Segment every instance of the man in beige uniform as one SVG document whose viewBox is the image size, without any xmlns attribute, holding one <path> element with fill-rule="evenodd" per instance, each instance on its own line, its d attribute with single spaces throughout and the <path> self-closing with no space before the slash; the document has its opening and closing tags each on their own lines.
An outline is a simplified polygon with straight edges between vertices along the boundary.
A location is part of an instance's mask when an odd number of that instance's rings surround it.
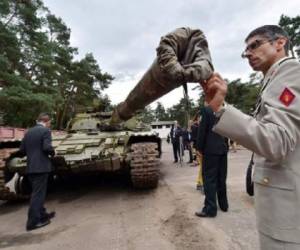
<svg viewBox="0 0 300 250">
<path fill-rule="evenodd" d="M 255 170 L 254 174 L 255 204 L 261 250 L 294 249 L 300 249 L 300 63 L 294 59 L 287 57 L 288 53 L 289 40 L 287 35 L 279 26 L 271 25 L 266 25 L 253 30 L 245 40 L 246 48 L 242 55 L 243 58 L 247 58 L 250 65 L 255 71 L 261 71 L 264 75 L 262 90 L 256 108 L 255 117 L 246 115 L 230 105 L 223 105 L 227 90 L 226 82 L 216 73 L 207 81 L 202 83 L 209 105 L 219 119 L 215 126 L 214 131 L 239 143 L 254 152 Z"/>
</svg>

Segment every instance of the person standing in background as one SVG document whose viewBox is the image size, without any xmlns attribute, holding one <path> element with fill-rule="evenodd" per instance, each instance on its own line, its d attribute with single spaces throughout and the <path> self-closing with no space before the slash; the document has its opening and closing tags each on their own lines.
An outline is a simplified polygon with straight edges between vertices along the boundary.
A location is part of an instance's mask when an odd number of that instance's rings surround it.
<svg viewBox="0 0 300 250">
<path fill-rule="evenodd" d="M 191 130 L 191 120 L 188 126 L 188 128 L 183 131 L 183 139 L 184 149 L 187 150 L 188 150 L 189 154 L 189 159 L 187 163 L 193 163 L 193 156 L 192 147 Z"/>
<path fill-rule="evenodd" d="M 171 141 L 173 148 L 174 159 L 174 163 L 177 163 L 178 161 L 178 156 L 180 160 L 181 158 L 182 150 L 180 143 L 180 138 L 182 135 L 182 130 L 178 124 L 178 123 L 179 122 L 175 121 L 173 126 L 172 127 L 170 131 L 170 135 Z"/>
</svg>

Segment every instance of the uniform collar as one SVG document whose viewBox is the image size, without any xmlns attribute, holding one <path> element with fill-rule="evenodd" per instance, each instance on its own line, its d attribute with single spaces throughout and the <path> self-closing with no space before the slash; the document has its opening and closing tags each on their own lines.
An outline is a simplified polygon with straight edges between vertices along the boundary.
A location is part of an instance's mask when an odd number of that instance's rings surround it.
<svg viewBox="0 0 300 250">
<path fill-rule="evenodd" d="M 270 79 L 274 77 L 279 67 L 286 61 L 291 59 L 295 59 L 292 57 L 284 57 L 282 58 L 273 64 L 267 72 L 265 76 L 264 75 L 263 84 L 265 84 L 265 83 L 270 81 Z"/>
</svg>

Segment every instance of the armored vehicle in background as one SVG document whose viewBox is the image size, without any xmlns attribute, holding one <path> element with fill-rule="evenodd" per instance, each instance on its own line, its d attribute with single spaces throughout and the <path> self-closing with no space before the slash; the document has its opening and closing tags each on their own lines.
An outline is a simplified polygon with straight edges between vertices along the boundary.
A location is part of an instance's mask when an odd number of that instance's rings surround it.
<svg viewBox="0 0 300 250">
<path fill-rule="evenodd" d="M 59 176 L 67 176 L 71 174 L 79 174 L 97 172 L 118 172 L 129 173 L 134 188 L 154 188 L 158 185 L 159 171 L 159 157 L 161 154 L 161 139 L 153 132 L 151 132 L 150 126 L 143 123 L 136 117 L 130 119 L 115 125 L 110 125 L 112 112 L 91 112 L 81 113 L 77 114 L 69 123 L 66 131 L 52 131 L 52 143 L 57 155 L 52 160 L 54 168 L 54 175 Z M 21 141 L 25 134 L 26 129 L 6 127 L 0 127 L 0 200 L 14 200 L 26 197 L 30 192 L 30 187 L 25 174 L 26 164 L 26 157 L 18 157 L 18 151 Z M 14 185 L 15 192 L 12 192 L 6 184 L 14 177 L 17 172 Z"/>
<path fill-rule="evenodd" d="M 112 112 L 88 112 L 77 114 L 69 123 L 67 133 L 56 134 L 52 134 L 52 143 L 57 155 L 51 159 L 54 167 L 54 175 L 61 176 L 66 176 L 72 174 L 79 174 L 91 172 L 129 172 L 133 186 L 136 188 L 154 188 L 158 185 L 159 171 L 159 157 L 161 153 L 161 140 L 155 133 L 151 132 L 150 127 L 144 124 L 134 117 L 123 123 L 113 126 L 109 125 Z M 12 157 L 6 161 L 5 174 L 5 181 L 8 181 L 14 173 L 18 173 L 18 177 L 15 181 L 15 188 L 16 194 L 20 196 L 28 194 L 30 190 L 25 174 L 26 162 L 26 157 L 22 158 L 18 157 Z M 10 197 L 2 195 L 2 199 L 6 199 Z"/>
<path fill-rule="evenodd" d="M 128 171 L 134 188 L 154 188 L 158 185 L 159 171 L 159 158 L 161 154 L 161 139 L 151 130 L 150 126 L 140 121 L 136 116 L 124 122 L 114 125 L 110 125 L 112 112 L 94 112 L 92 113 L 86 113 L 78 114 L 69 124 L 69 133 L 66 137 L 54 138 L 53 142 L 57 155 L 55 163 L 58 169 L 65 169 L 65 165 L 69 165 L 73 171 L 103 171 L 107 172 L 124 171 Z"/>
</svg>

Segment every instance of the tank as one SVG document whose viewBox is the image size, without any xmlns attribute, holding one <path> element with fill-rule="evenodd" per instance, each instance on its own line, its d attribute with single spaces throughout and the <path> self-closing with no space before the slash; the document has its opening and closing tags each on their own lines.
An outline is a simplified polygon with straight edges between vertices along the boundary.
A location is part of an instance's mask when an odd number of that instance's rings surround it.
<svg viewBox="0 0 300 250">
<path fill-rule="evenodd" d="M 116 172 L 125 171 L 129 172 L 132 183 L 135 188 L 153 188 L 157 187 L 159 176 L 159 157 L 161 153 L 161 139 L 155 134 L 151 132 L 150 127 L 140 122 L 136 116 L 136 112 L 179 86 L 185 85 L 189 82 L 197 82 L 208 79 L 213 71 L 207 40 L 201 30 L 187 28 L 180 28 L 162 37 L 157 50 L 157 56 L 150 67 L 125 100 L 117 106 L 113 112 L 88 112 L 79 114 L 69 123 L 68 133 L 53 137 L 53 145 L 57 155 L 52 159 L 56 175 L 63 175 L 71 173 L 98 172 Z M 11 155 L 5 162 L 6 175 L 14 173 L 18 173 L 15 189 L 18 194 L 26 194 L 28 190 L 24 174 L 27 159 L 15 157 L 18 155 Z"/>
<path fill-rule="evenodd" d="M 141 122 L 138 118 L 134 117 L 125 122 L 113 127 L 109 125 L 112 112 L 88 112 L 77 114 L 69 123 L 67 133 L 52 133 L 52 143 L 57 155 L 51 159 L 54 169 L 53 175 L 58 176 L 66 176 L 74 174 L 95 173 L 111 172 L 118 173 L 129 173 L 133 187 L 136 188 L 153 188 L 157 187 L 159 175 L 159 158 L 161 154 L 161 139 L 145 124 Z M 16 172 L 18 176 L 15 181 L 15 187 L 16 195 L 20 197 L 25 196 L 31 192 L 25 175 L 26 163 L 26 157 L 20 158 L 13 154 L 6 161 L 6 166 L 3 171 L 3 186 Z M 2 186 L 2 194 L 9 189 Z M 12 199 L 6 195 L 2 195 L 2 199 Z"/>
</svg>

